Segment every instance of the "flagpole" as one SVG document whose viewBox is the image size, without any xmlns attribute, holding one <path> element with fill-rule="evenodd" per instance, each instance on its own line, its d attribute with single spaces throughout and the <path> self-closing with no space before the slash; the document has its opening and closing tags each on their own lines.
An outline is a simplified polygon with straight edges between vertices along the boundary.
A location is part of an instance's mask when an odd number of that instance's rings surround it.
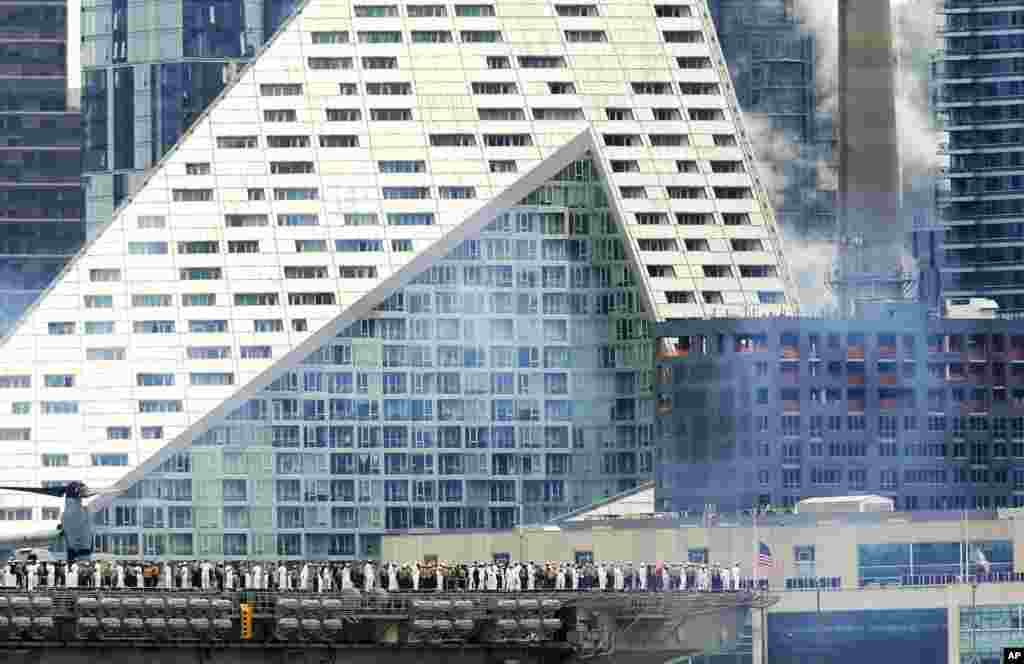
<svg viewBox="0 0 1024 664">
<path fill-rule="evenodd" d="M 755 504 L 752 514 L 753 518 L 753 548 L 752 575 L 755 590 L 759 586 L 758 579 L 758 556 L 760 543 L 758 536 L 758 525 L 757 523 L 759 510 L 759 506 Z"/>
</svg>

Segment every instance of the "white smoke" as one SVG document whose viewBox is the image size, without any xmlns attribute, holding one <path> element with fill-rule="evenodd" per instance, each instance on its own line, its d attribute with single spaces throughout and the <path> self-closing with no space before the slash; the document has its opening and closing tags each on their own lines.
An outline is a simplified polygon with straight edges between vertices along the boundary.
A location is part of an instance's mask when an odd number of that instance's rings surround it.
<svg viewBox="0 0 1024 664">
<path fill-rule="evenodd" d="M 784 191 L 789 184 L 786 169 L 787 165 L 800 158 L 800 146 L 797 141 L 789 140 L 780 132 L 773 130 L 769 120 L 765 115 L 757 113 L 744 113 L 744 124 L 758 155 L 758 171 L 776 206 L 781 204 Z"/>
<path fill-rule="evenodd" d="M 837 248 L 835 243 L 824 241 L 809 241 L 791 234 L 784 234 L 784 252 L 793 278 L 795 282 L 800 303 L 802 315 L 818 316 L 830 313 L 835 309 L 836 303 L 832 294 L 826 287 L 837 257 Z"/>
</svg>

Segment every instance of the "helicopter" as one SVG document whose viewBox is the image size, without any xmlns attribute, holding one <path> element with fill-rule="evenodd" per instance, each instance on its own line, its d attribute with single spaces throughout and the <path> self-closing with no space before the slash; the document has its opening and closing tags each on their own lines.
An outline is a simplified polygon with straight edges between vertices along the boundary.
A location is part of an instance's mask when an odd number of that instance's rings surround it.
<svg viewBox="0 0 1024 664">
<path fill-rule="evenodd" d="M 89 489 L 83 482 L 74 481 L 63 485 L 43 487 L 30 487 L 0 486 L 0 490 L 35 494 L 64 498 L 64 507 L 61 520 L 56 526 L 22 533 L 0 533 L 0 546 L 19 548 L 46 548 L 62 540 L 65 545 L 68 562 L 90 558 L 93 553 L 93 540 L 88 512 L 82 500 L 109 492 Z"/>
</svg>

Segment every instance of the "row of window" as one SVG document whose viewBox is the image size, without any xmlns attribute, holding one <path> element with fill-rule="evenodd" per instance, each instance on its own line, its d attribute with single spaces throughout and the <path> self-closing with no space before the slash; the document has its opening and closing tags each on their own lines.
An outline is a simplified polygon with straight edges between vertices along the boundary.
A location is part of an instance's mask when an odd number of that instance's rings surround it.
<svg viewBox="0 0 1024 664">
<path fill-rule="evenodd" d="M 431 187 L 411 186 L 384 186 L 381 191 L 382 200 L 432 199 Z M 295 188 L 273 188 L 274 200 L 281 201 L 311 201 L 320 199 L 319 188 L 297 187 Z M 177 202 L 210 202 L 214 200 L 214 189 L 172 189 L 173 200 Z M 168 253 L 168 243 L 161 241 L 150 241 L 146 242 L 128 242 L 128 255 L 160 255 Z M 476 188 L 471 186 L 437 186 L 437 198 L 444 200 L 463 200 L 476 198 Z M 301 216 L 281 214 L 278 218 L 278 225 L 283 226 L 306 225 L 319 225 L 308 216 Z M 216 253 L 213 251 L 205 251 L 201 242 L 179 243 L 179 253 Z M 256 200 L 263 200 L 264 190 L 258 189 L 259 196 Z M 251 197 L 254 190 L 249 189 L 250 200 L 255 200 Z M 188 250 L 182 251 L 184 245 Z"/>
<path fill-rule="evenodd" d="M 356 31 L 356 42 L 362 44 L 403 44 L 403 33 L 398 30 Z M 455 44 L 451 30 L 410 30 L 410 44 Z M 562 31 L 566 43 L 601 43 L 610 41 L 603 30 L 588 30 L 575 29 Z M 705 42 L 703 31 L 699 30 L 663 30 L 662 35 L 665 42 L 671 44 L 700 44 Z M 460 30 L 460 42 L 465 43 L 499 43 L 504 41 L 501 31 L 496 29 L 490 30 Z M 349 31 L 320 31 L 310 34 L 313 44 L 345 44 L 351 42 Z M 542 60 L 551 56 L 518 56 L 521 67 L 546 66 L 533 64 L 536 60 Z"/>
<path fill-rule="evenodd" d="M 641 81 L 630 83 L 630 91 L 637 95 L 663 95 L 712 96 L 721 94 L 720 85 L 714 82 L 660 81 Z M 489 81 L 485 82 L 471 82 L 470 88 L 473 95 L 510 95 L 519 94 L 518 84 L 513 81 Z M 366 95 L 413 95 L 412 83 L 408 82 L 366 82 Z M 302 84 L 289 84 L 261 84 L 262 96 L 301 96 Z M 545 56 L 528 60 L 534 68 L 561 68 L 566 66 L 562 56 Z M 297 121 L 297 113 L 294 109 L 264 110 L 265 121 Z M 575 94 L 575 85 L 570 82 L 558 82 L 548 81 L 549 91 L 553 94 Z M 339 96 L 355 96 L 359 94 L 358 83 L 343 82 L 339 84 Z M 725 117 L 719 109 L 705 109 L 693 119 L 714 120 Z M 520 57 L 520 65 L 523 66 L 524 59 Z M 277 114 L 268 116 L 267 112 Z"/>
<path fill-rule="evenodd" d="M 359 18 L 395 18 L 400 16 L 398 4 L 378 4 L 370 5 L 360 4 L 353 7 L 354 17 Z M 411 18 L 419 18 L 423 17 L 440 18 L 449 16 L 448 7 L 444 4 L 406 4 L 405 9 L 405 16 Z M 556 14 L 560 17 L 597 17 L 601 15 L 597 4 L 574 3 L 572 4 L 555 4 Z M 455 4 L 454 13 L 455 17 L 476 18 L 497 16 L 494 4 Z M 658 4 L 654 6 L 655 18 L 685 18 L 694 16 L 690 6 L 683 4 Z M 313 32 L 313 43 L 344 43 L 348 41 L 347 32 Z"/>
</svg>

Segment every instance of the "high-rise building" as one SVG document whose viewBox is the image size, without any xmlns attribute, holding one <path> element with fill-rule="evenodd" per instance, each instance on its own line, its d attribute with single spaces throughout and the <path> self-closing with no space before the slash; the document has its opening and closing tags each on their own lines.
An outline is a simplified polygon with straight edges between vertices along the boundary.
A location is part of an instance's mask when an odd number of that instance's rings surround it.
<svg viewBox="0 0 1024 664">
<path fill-rule="evenodd" d="M 942 4 L 944 55 L 937 73 L 940 78 L 938 108 L 943 118 L 946 141 L 942 148 L 949 158 L 947 190 L 940 196 L 941 220 L 945 228 L 942 286 L 946 298 L 983 297 L 994 299 L 1004 311 L 1024 309 L 1024 224 L 1023 176 L 1019 174 L 1024 153 L 1018 149 L 1024 135 L 1024 117 L 1019 96 L 1023 83 L 1015 76 L 1016 50 L 1024 38 L 1020 9 L 978 0 L 949 0 Z"/>
<path fill-rule="evenodd" d="M 936 319 L 917 303 L 886 303 L 864 306 L 857 319 L 792 319 L 717 321 L 671 321 L 655 326 L 658 343 L 656 435 L 661 451 L 656 492 L 660 510 L 694 510 L 713 503 L 724 513 L 764 504 L 792 507 L 802 498 L 870 494 L 890 496 L 902 510 L 952 510 L 1024 507 L 1015 487 L 1024 486 L 1024 391 L 1017 379 L 1024 356 L 1024 324 L 1019 320 L 981 319 Z"/>
<path fill-rule="evenodd" d="M 748 116 L 757 116 L 754 143 L 762 158 L 762 168 L 772 174 L 777 219 L 785 232 L 803 241 L 834 240 L 836 231 L 836 199 L 833 157 L 833 118 L 818 93 L 828 82 L 818 80 L 818 44 L 814 34 L 804 25 L 791 0 L 708 0 L 741 108 Z"/>
<path fill-rule="evenodd" d="M 82 195 L 80 183 L 81 124 L 77 101 L 78 91 L 69 86 L 68 53 L 68 20 L 66 3 L 19 1 L 0 3 L 0 177 L 0 334 L 8 330 L 79 248 L 83 238 Z"/>
<path fill-rule="evenodd" d="M 93 486 L 116 482 L 126 493 L 97 504 L 98 547 L 116 554 L 346 556 L 375 553 L 383 528 L 471 528 L 531 522 L 625 489 L 652 475 L 654 464 L 654 322 L 663 319 L 795 310 L 772 210 L 761 185 L 711 24 L 700 3 L 526 4 L 509 0 L 485 3 L 366 5 L 310 0 L 213 104 L 24 320 L 4 348 L 0 426 L 7 461 L 0 481 L 33 484 L 82 478 Z M 40 504 L 10 495 L 1 498 L 10 509 Z"/>
<path fill-rule="evenodd" d="M 110 219 L 115 207 L 139 188 L 147 171 L 171 148 L 225 86 L 243 62 L 249 59 L 294 10 L 298 0 L 150 0 L 136 5 L 123 0 L 87 0 L 82 3 L 82 42 L 84 141 L 84 164 L 86 191 L 86 231 L 90 240 Z"/>
</svg>

